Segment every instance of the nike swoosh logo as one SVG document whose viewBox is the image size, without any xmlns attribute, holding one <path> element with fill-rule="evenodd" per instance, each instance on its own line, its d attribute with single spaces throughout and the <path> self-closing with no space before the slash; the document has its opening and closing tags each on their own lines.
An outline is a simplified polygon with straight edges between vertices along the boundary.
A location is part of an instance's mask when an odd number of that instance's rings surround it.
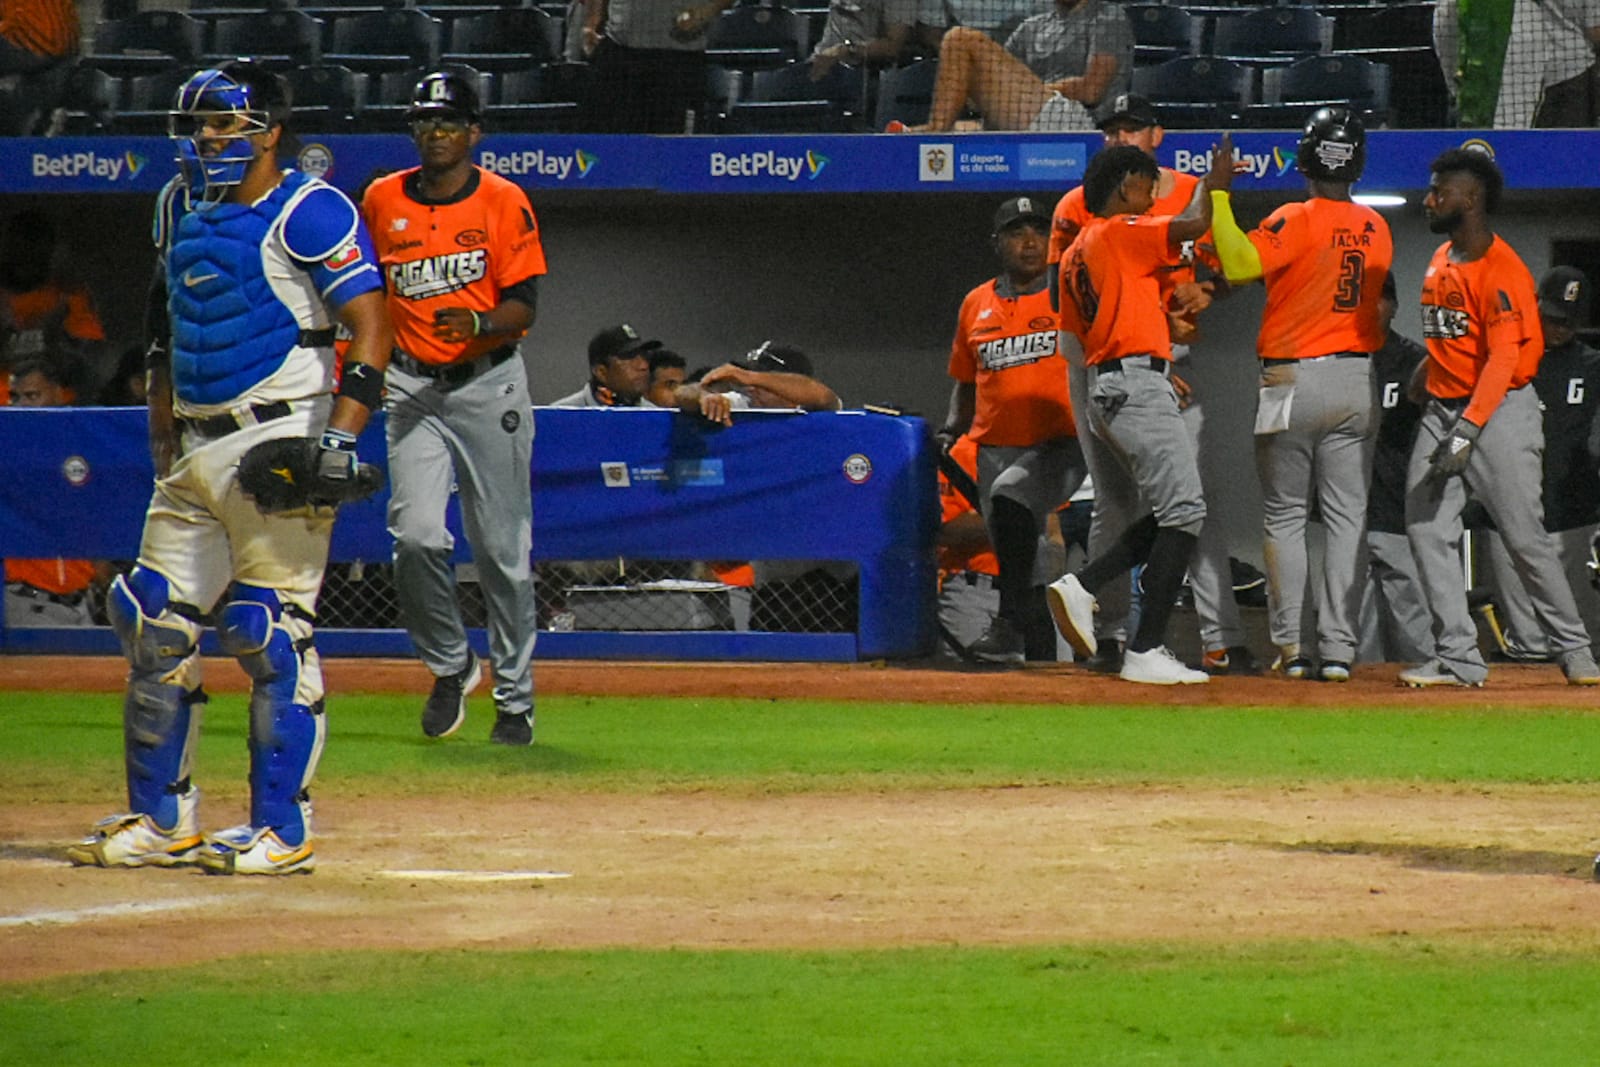
<svg viewBox="0 0 1600 1067">
<path fill-rule="evenodd" d="M 183 280 L 185 285 L 189 287 L 193 287 L 208 281 L 220 277 L 220 274 L 214 273 L 196 276 L 186 273 Z"/>
</svg>

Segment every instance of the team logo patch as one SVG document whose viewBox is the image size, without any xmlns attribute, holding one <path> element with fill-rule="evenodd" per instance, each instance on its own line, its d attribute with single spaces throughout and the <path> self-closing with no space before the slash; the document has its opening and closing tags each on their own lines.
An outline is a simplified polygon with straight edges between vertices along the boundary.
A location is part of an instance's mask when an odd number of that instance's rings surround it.
<svg viewBox="0 0 1600 1067">
<path fill-rule="evenodd" d="M 1057 326 L 1056 320 L 1051 317 L 1045 316 L 1040 316 L 1031 320 L 1029 324 L 1030 329 L 1037 330 L 1051 329 Z"/>
<path fill-rule="evenodd" d="M 340 271 L 362 261 L 362 254 L 359 246 L 355 241 L 351 241 L 324 261 L 324 266 L 333 271 Z"/>
<path fill-rule="evenodd" d="M 604 484 L 608 488 L 623 488 L 630 487 L 631 483 L 628 466 L 622 462 L 605 462 L 600 465 Z"/>
<path fill-rule="evenodd" d="M 391 221 L 390 230 L 394 232 L 398 232 L 406 230 L 409 224 L 409 219 L 404 217 L 398 217 Z"/>
<path fill-rule="evenodd" d="M 61 469 L 63 476 L 68 483 L 75 487 L 80 487 L 88 482 L 90 475 L 90 467 L 87 461 L 81 455 L 71 455 L 64 460 Z"/>
<path fill-rule="evenodd" d="M 299 170 L 314 177 L 323 178 L 333 169 L 333 154 L 325 145 L 318 143 L 304 145 L 297 157 L 296 163 Z"/>
<path fill-rule="evenodd" d="M 872 464 L 869 458 L 863 454 L 855 453 L 846 458 L 842 466 L 843 473 L 847 480 L 856 485 L 863 484 L 869 480 L 873 472 Z"/>
<path fill-rule="evenodd" d="M 503 430 L 509 434 L 515 432 L 520 425 L 521 417 L 518 411 L 508 411 L 503 414 L 500 421 Z"/>
<path fill-rule="evenodd" d="M 479 229 L 471 229 L 462 231 L 455 236 L 455 242 L 460 246 L 466 248 L 476 247 L 487 243 L 488 238 L 486 233 Z"/>
</svg>

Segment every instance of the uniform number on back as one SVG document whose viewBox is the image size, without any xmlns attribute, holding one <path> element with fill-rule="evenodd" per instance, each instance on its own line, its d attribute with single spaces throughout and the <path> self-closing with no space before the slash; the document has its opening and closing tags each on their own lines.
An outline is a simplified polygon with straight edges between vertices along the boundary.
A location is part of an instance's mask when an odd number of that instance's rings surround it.
<svg viewBox="0 0 1600 1067">
<path fill-rule="evenodd" d="M 1337 312 L 1350 312 L 1359 308 L 1364 284 L 1365 264 L 1365 252 L 1354 250 L 1343 252 L 1340 262 L 1340 269 L 1332 309 Z"/>
</svg>

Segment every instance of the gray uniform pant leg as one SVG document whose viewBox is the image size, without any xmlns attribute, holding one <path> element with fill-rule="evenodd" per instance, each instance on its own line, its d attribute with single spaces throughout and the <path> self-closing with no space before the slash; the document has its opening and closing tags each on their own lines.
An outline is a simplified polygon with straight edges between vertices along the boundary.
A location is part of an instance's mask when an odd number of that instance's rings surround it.
<svg viewBox="0 0 1600 1067">
<path fill-rule="evenodd" d="M 1115 460 L 1091 430 L 1087 399 L 1089 394 L 1088 375 L 1080 359 L 1069 361 L 1069 381 L 1072 407 L 1078 430 L 1078 440 L 1095 492 L 1092 510 L 1087 552 L 1090 559 L 1103 555 L 1133 520 L 1138 511 L 1136 489 L 1128 479 L 1117 471 Z M 1095 625 L 1099 639 L 1126 642 L 1130 629 L 1132 577 L 1124 575 L 1095 591 L 1098 608 Z"/>
<path fill-rule="evenodd" d="M 515 357 L 450 391 L 391 368 L 388 431 L 392 491 L 388 525 L 395 540 L 396 580 L 403 617 L 421 659 L 436 676 L 459 671 L 466 661 L 467 645 L 450 558 L 454 542 L 444 522 L 452 474 L 459 489 L 463 529 L 471 545 L 485 602 L 496 707 L 507 714 L 523 714 L 532 708 L 531 662 L 536 636 L 535 598 L 531 578 L 531 455 L 534 430 L 524 365 Z"/>
<path fill-rule="evenodd" d="M 1198 537 L 1189 572 L 1202 649 L 1209 651 L 1245 644 L 1245 633 L 1233 593 L 1229 541 L 1222 517 L 1208 509 L 1207 517 Z M 1200 453 L 1204 419 L 1203 407 L 1197 394 L 1191 394 L 1191 402 L 1182 412 L 1183 420 L 1196 456 Z M 1202 493 L 1210 500 L 1205 484 L 1205 466 L 1201 464 Z"/>
<path fill-rule="evenodd" d="M 1498 533 L 1491 531 L 1486 536 L 1488 562 L 1495 590 L 1502 628 L 1508 645 L 1513 651 L 1550 656 L 1555 650 L 1540 624 L 1533 602 L 1516 573 L 1510 553 Z M 1582 590 L 1587 590 L 1586 564 L 1595 527 L 1591 525 L 1553 533 L 1558 558 L 1568 586 L 1574 590 L 1575 604 Z M 1586 631 L 1590 624 L 1584 619 Z"/>
<path fill-rule="evenodd" d="M 1198 534 L 1206 515 L 1195 454 L 1181 416 L 1174 387 L 1164 375 L 1135 363 L 1112 369 L 1089 368 L 1089 410 L 1091 430 L 1114 459 L 1107 472 L 1111 490 L 1139 501 L 1133 514 L 1152 513 L 1159 526 Z"/>
<path fill-rule="evenodd" d="M 1360 659 L 1370 662 L 1420 663 L 1433 657 L 1432 620 L 1406 534 L 1368 530 L 1367 538 L 1369 558 L 1367 595 L 1364 599 L 1361 620 Z"/>
<path fill-rule="evenodd" d="M 1373 397 L 1368 359 L 1335 359 L 1289 366 L 1264 367 L 1262 386 L 1295 385 L 1287 429 L 1256 436 L 1256 455 L 1262 495 L 1264 526 L 1263 554 L 1268 578 L 1269 630 L 1273 642 L 1281 648 L 1298 646 L 1307 575 L 1306 522 L 1314 491 L 1326 533 L 1325 563 L 1315 589 L 1318 610 L 1318 653 L 1323 660 L 1352 661 L 1356 651 L 1356 626 L 1364 582 L 1357 579 L 1365 569 L 1365 518 L 1373 448 Z"/>
<path fill-rule="evenodd" d="M 1426 405 L 1408 470 L 1407 491 L 1407 530 L 1433 615 L 1438 659 L 1460 677 L 1472 682 L 1486 677 L 1487 672 L 1467 604 L 1460 559 L 1461 515 L 1469 488 L 1492 516 L 1532 605 L 1535 618 L 1557 655 L 1590 645 L 1551 536 L 1544 530 L 1541 488 L 1543 440 L 1542 418 L 1534 389 L 1525 387 L 1509 392 L 1481 432 L 1463 477 L 1440 480 L 1429 477 L 1429 457 L 1457 418 L 1436 402 Z"/>
<path fill-rule="evenodd" d="M 988 575 L 975 575 L 973 581 L 969 583 L 967 573 L 950 575 L 945 578 L 937 602 L 937 616 L 942 638 L 946 634 L 960 643 L 963 649 L 968 648 L 984 634 L 999 611 L 999 595 L 994 579 Z M 960 659 L 945 639 L 937 643 L 939 658 Z"/>
</svg>

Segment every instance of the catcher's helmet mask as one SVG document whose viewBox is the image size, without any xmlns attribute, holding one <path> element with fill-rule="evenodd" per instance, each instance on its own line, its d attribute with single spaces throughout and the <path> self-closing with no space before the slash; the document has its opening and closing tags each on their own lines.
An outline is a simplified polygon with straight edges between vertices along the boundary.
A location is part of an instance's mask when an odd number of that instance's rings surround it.
<svg viewBox="0 0 1600 1067">
<path fill-rule="evenodd" d="M 1354 182 L 1362 176 L 1365 160 L 1365 130 L 1360 118 L 1346 107 L 1323 107 L 1314 112 L 1307 121 L 1297 148 L 1297 168 L 1310 178 L 1329 181 Z"/>
<path fill-rule="evenodd" d="M 237 60 L 195 73 L 178 89 L 168 123 L 169 136 L 174 143 L 179 167 L 192 191 L 198 186 L 204 203 L 219 201 L 229 188 L 240 184 L 256 156 L 255 136 L 267 133 L 276 125 L 284 128 L 291 104 L 284 79 L 252 60 Z"/>
</svg>

